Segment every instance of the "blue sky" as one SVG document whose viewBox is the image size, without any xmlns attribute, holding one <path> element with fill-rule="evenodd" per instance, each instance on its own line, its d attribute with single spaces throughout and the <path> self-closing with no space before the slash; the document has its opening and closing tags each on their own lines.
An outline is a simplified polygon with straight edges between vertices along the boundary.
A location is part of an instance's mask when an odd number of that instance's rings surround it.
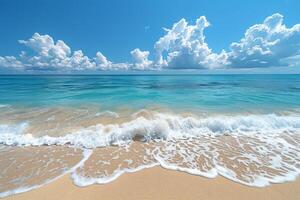
<svg viewBox="0 0 300 200">
<path fill-rule="evenodd" d="M 170 28 L 183 17 L 189 25 L 194 25 L 200 16 L 205 16 L 210 26 L 204 29 L 205 41 L 213 53 L 220 54 L 222 48 L 230 52 L 230 45 L 234 42 L 239 42 L 244 36 L 246 30 L 253 25 L 262 23 L 269 16 L 279 12 L 283 17 L 284 23 L 289 29 L 300 22 L 300 2 L 296 0 L 264 0 L 240 1 L 236 0 L 220 1 L 214 0 L 174 0 L 170 1 L 164 0 L 81 0 L 45 0 L 41 1 L 29 0 L 25 1 L 19 0 L 1 0 L 0 5 L 0 20 L 2 28 L 0 30 L 0 56 L 13 56 L 18 58 L 21 51 L 25 51 L 28 55 L 32 54 L 29 43 L 19 44 L 19 40 L 27 40 L 32 37 L 34 33 L 39 33 L 40 36 L 49 35 L 54 41 L 61 40 L 73 51 L 81 49 L 84 55 L 92 59 L 99 50 L 112 63 L 135 63 L 140 57 L 149 59 L 152 65 L 156 62 L 155 43 L 166 34 L 162 27 Z M 292 62 L 297 62 L 297 52 L 290 55 Z M 139 49 L 135 57 L 130 53 L 135 47 Z M 194 68 L 203 68 L 198 61 Z M 165 50 L 164 55 L 170 53 L 171 49 Z M 144 51 L 149 51 L 149 55 L 143 54 Z M 187 59 L 182 59 L 179 63 L 183 63 Z M 167 65 L 173 62 L 166 60 Z M 298 37 L 292 42 L 298 42 Z"/>
</svg>

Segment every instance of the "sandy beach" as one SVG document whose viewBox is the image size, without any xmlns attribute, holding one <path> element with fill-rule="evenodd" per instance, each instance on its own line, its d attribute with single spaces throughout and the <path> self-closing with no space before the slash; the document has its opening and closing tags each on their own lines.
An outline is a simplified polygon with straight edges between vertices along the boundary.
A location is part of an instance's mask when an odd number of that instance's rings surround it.
<svg viewBox="0 0 300 200">
<path fill-rule="evenodd" d="M 4 199 L 25 200 L 29 199 L 34 200 L 55 200 L 60 199 L 69 200 L 94 200 L 98 199 L 113 200 L 133 200 L 150 199 L 181 200 L 232 200 L 296 200 L 300 199 L 300 182 L 299 177 L 296 181 L 279 184 L 274 184 L 270 186 L 262 188 L 250 187 L 233 182 L 222 177 L 211 179 L 196 176 L 181 172 L 167 170 L 159 167 L 147 169 L 134 173 L 126 173 L 116 180 L 108 184 L 102 185 L 94 185 L 86 187 L 78 187 L 73 184 L 69 174 L 49 184 L 37 189 L 28 192 L 14 195 Z"/>
<path fill-rule="evenodd" d="M 86 81 L 86 77 L 55 77 L 45 77 L 40 78 L 66 91 L 54 90 L 52 98 L 44 96 L 31 105 L 4 104 L 7 99 L 0 100 L 0 159 L 0 196 L 7 199 L 54 200 L 60 199 L 87 200 L 99 199 L 110 200 L 120 199 L 125 200 L 161 199 L 174 200 L 245 200 L 300 200 L 300 110 L 300 94 L 291 89 L 289 96 L 279 88 L 288 81 L 288 87 L 293 87 L 293 80 L 298 78 L 291 76 L 271 76 L 266 81 L 264 77 L 248 76 L 250 86 L 245 85 L 244 78 L 227 76 L 205 77 L 196 76 L 144 77 L 90 77 L 93 83 Z M 25 92 L 28 102 L 32 101 L 32 94 L 26 92 L 36 90 L 35 85 L 39 85 L 41 80 L 37 76 L 23 79 L 31 86 L 20 93 Z M 270 89 L 258 87 L 252 80 L 257 80 L 263 87 L 270 81 L 277 83 L 271 96 L 265 98 Z M 12 95 L 10 102 L 17 102 L 25 97 Z M 216 92 L 220 88 L 225 91 L 220 97 Z M 9 79 L 9 83 L 1 82 L 5 85 L 17 84 Z M 206 95 L 210 96 L 210 100 L 201 102 Z M 157 95 L 163 97 L 158 101 L 155 93 L 159 90 Z M 115 96 L 111 99 L 111 89 L 118 88 L 112 92 Z M 156 87 L 157 81 L 162 85 L 160 89 Z M 21 81 L 16 89 L 22 88 Z M 272 99 L 275 105 L 269 105 Z M 32 87 L 32 79 L 36 79 Z M 89 91 L 90 86 L 95 89 Z M 254 91 L 248 93 L 249 88 Z M 279 98 L 283 102 L 276 102 Z M 180 82 L 185 83 L 179 87 Z M 165 105 L 166 101 L 170 106 Z"/>
<path fill-rule="evenodd" d="M 0 44 L 0 200 L 300 200 L 300 0 L 265 1 L 253 0 L 247 2 L 231 0 L 226 1 L 202 0 L 168 1 L 98 0 L 94 1 L 72 0 L 26 0 L 1 0 L 0 5 L 0 19 L 1 25 Z"/>
</svg>

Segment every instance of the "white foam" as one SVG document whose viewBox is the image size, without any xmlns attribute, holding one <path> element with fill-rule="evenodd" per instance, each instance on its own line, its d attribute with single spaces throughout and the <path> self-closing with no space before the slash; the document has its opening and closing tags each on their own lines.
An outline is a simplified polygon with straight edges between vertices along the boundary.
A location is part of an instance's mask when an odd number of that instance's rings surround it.
<svg viewBox="0 0 300 200">
<path fill-rule="evenodd" d="M 115 118 L 119 118 L 119 114 L 115 112 L 109 111 L 105 111 L 103 112 L 99 112 L 95 114 L 96 117 L 101 116 L 107 116 Z"/>
<path fill-rule="evenodd" d="M 271 145 L 267 152 L 265 152 L 261 155 L 257 154 L 252 155 L 248 155 L 241 148 L 242 155 L 246 160 L 247 156 L 249 159 L 245 161 L 246 166 L 255 163 L 255 166 L 259 168 L 264 166 L 269 168 L 271 173 L 267 171 L 261 170 L 256 172 L 254 171 L 249 171 L 248 174 L 241 174 L 244 178 L 242 179 L 238 177 L 236 172 L 231 169 L 224 163 L 219 160 L 217 150 L 212 148 L 210 152 L 201 151 L 201 147 L 205 146 L 205 143 L 200 143 L 187 149 L 183 146 L 165 141 L 163 149 L 167 149 L 166 152 L 161 151 L 161 147 L 157 147 L 154 149 L 146 151 L 147 152 L 145 156 L 155 158 L 153 162 L 149 164 L 145 164 L 141 163 L 132 168 L 125 167 L 123 168 L 117 167 L 112 174 L 103 174 L 99 177 L 82 173 L 75 171 L 72 174 L 72 178 L 75 184 L 79 186 L 88 186 L 96 183 L 101 184 L 105 184 L 115 180 L 124 173 L 139 171 L 146 168 L 150 168 L 156 166 L 160 166 L 166 169 L 179 171 L 208 178 L 214 178 L 219 175 L 231 180 L 245 185 L 257 187 L 264 187 L 269 185 L 272 183 L 281 183 L 295 180 L 300 173 L 299 165 L 300 163 L 300 151 L 290 149 L 282 151 L 282 155 L 275 155 L 274 157 L 270 157 L 270 164 L 264 163 L 267 158 L 266 155 L 270 152 L 275 152 L 279 149 L 271 149 L 275 147 Z M 199 167 L 196 161 L 198 155 L 205 156 L 212 161 L 211 168 L 206 170 Z M 295 159 L 291 158 L 286 164 L 280 157 L 284 155 L 287 156 L 287 154 L 296 155 Z M 198 154 L 188 152 L 191 148 Z M 281 174 L 274 174 L 273 171 L 281 171 Z M 171 160 L 175 157 L 177 161 Z M 207 146 L 211 147 L 209 143 Z M 233 157 L 228 159 L 235 159 Z M 208 156 L 212 153 L 211 157 Z M 203 145 L 200 147 L 197 145 Z M 291 160 L 295 160 L 292 163 Z"/>
<path fill-rule="evenodd" d="M 10 107 L 10 105 L 4 104 L 0 104 L 0 108 L 5 108 Z"/>
<path fill-rule="evenodd" d="M 291 132 L 296 134 L 300 133 L 300 116 L 292 115 L 277 115 L 273 114 L 265 115 L 243 115 L 229 116 L 197 117 L 183 117 L 179 115 L 175 115 L 160 113 L 154 113 L 151 118 L 138 117 L 121 124 L 112 124 L 104 125 L 100 124 L 81 129 L 63 136 L 57 137 L 44 136 L 40 137 L 33 137 L 30 133 L 26 133 L 26 128 L 31 125 L 27 123 L 23 123 L 16 125 L 0 125 L 0 143 L 8 145 L 62 145 L 69 144 L 89 148 L 101 147 L 113 144 L 121 144 L 128 143 L 137 136 L 145 140 L 158 139 L 187 138 L 205 135 L 217 136 L 224 135 L 246 135 L 261 134 L 264 136 L 271 134 L 275 135 L 286 132 Z"/>
<path fill-rule="evenodd" d="M 100 178 L 88 177 L 83 176 L 75 172 L 73 172 L 71 177 L 76 185 L 79 186 L 83 187 L 84 186 L 88 186 L 94 184 L 105 184 L 111 182 L 115 180 L 120 176 L 125 173 L 131 173 L 140 171 L 144 169 L 151 168 L 159 165 L 159 163 L 152 163 L 154 164 L 145 165 L 141 165 L 135 168 L 125 168 L 117 170 L 116 172 L 109 176 L 104 177 Z"/>
<path fill-rule="evenodd" d="M 300 114 L 281 115 L 277 114 L 252 115 L 220 115 L 203 117 L 191 116 L 185 117 L 180 115 L 152 112 L 145 117 L 135 113 L 129 121 L 119 124 L 110 124 L 106 125 L 100 124 L 79 130 L 60 137 L 52 137 L 48 136 L 34 137 L 26 132 L 26 128 L 31 124 L 22 123 L 18 125 L 0 125 L 0 143 L 11 145 L 73 145 L 78 147 L 91 148 L 102 147 L 112 145 L 130 144 L 133 139 L 141 138 L 145 140 L 158 140 L 163 143 L 164 150 L 159 147 L 147 151 L 147 156 L 151 156 L 155 158 L 155 162 L 147 165 L 141 163 L 132 168 L 127 168 L 117 169 L 113 174 L 103 177 L 86 177 L 74 171 L 72 177 L 75 183 L 80 186 L 84 186 L 96 183 L 106 183 L 114 180 L 122 174 L 126 172 L 134 172 L 143 169 L 159 165 L 168 169 L 182 171 L 192 174 L 212 178 L 220 175 L 237 182 L 252 186 L 261 187 L 269 185 L 271 183 L 280 183 L 293 180 L 300 174 L 300 144 L 299 140 L 293 140 L 293 136 L 299 138 L 300 130 Z M 230 142 L 225 148 L 229 148 L 230 151 L 240 153 L 237 157 L 233 154 L 229 159 L 238 161 L 236 163 L 242 164 L 248 167 L 252 165 L 256 168 L 263 166 L 279 173 L 273 174 L 263 170 L 251 171 L 250 167 L 246 168 L 246 172 L 240 177 L 232 167 L 223 162 L 221 158 L 220 159 L 223 142 L 217 143 L 219 136 L 230 135 L 238 144 L 237 149 L 230 149 Z M 201 155 L 211 161 L 209 168 L 202 168 L 194 161 Z M 254 149 L 248 152 L 244 147 L 248 143 Z M 180 163 L 173 160 L 178 156 L 182 159 Z M 238 140 L 244 137 L 245 143 Z M 284 137 L 291 138 L 291 142 Z"/>
</svg>

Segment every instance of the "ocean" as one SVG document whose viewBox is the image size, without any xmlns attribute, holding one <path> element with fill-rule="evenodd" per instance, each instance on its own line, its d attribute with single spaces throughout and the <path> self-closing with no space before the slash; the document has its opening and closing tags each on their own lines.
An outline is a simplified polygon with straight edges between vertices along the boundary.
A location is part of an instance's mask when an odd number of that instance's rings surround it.
<svg viewBox="0 0 300 200">
<path fill-rule="evenodd" d="M 12 76 L 0 76 L 0 103 L 3 105 L 36 107 L 79 106 L 92 104 L 108 110 L 115 110 L 121 107 L 125 107 L 135 110 L 144 109 L 150 106 L 159 106 L 170 109 L 188 111 L 194 110 L 206 112 L 263 112 L 284 111 L 300 108 L 300 75 L 110 75 L 81 75 L 40 76 L 20 75 Z"/>
<path fill-rule="evenodd" d="M 79 186 L 85 186 L 93 184 L 104 184 L 114 180 L 124 173 L 136 171 L 156 166 L 211 178 L 222 176 L 239 183 L 255 187 L 263 187 L 273 183 L 279 183 L 295 180 L 300 173 L 300 75 L 293 74 L 285 75 L 245 75 L 194 75 L 187 75 L 0 75 L 0 197 L 34 189 L 52 181 L 65 174 L 70 173 L 74 183 Z"/>
</svg>

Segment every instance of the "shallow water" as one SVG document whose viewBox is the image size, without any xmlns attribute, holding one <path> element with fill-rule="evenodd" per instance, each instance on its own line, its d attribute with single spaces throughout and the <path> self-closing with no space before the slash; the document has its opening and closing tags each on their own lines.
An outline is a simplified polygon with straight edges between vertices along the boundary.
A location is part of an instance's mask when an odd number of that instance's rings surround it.
<svg viewBox="0 0 300 200">
<path fill-rule="evenodd" d="M 220 175 L 237 182 L 251 186 L 262 187 L 270 184 L 294 180 L 300 174 L 300 75 L 189 75 L 187 76 L 0 76 L 0 92 L 5 95 L 0 95 L 0 136 L 1 150 L 0 171 L 2 172 L 0 182 L 0 195 L 4 196 L 33 189 L 51 181 L 66 173 L 70 173 L 75 185 L 84 186 L 97 183 L 103 184 L 114 180 L 126 172 L 132 172 L 155 166 L 181 171 L 210 178 Z"/>
</svg>

